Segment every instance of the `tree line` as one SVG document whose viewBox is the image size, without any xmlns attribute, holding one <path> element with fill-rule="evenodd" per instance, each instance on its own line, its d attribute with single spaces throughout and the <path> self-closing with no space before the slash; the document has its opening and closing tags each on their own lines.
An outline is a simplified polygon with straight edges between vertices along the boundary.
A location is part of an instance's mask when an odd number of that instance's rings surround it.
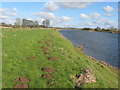
<svg viewBox="0 0 120 90">
<path fill-rule="evenodd" d="M 105 28 L 95 27 L 97 28 L 92 29 L 94 28 L 84 28 L 81 30 L 90 30 L 99 31 L 103 32 L 101 31 L 118 31 L 118 29 L 114 27 Z"/>
<path fill-rule="evenodd" d="M 9 24 L 3 23 L 5 22 L 0 23 L 2 25 L 0 26 L 7 27 L 20 28 L 37 28 L 41 27 L 45 28 L 50 27 L 50 20 L 47 19 L 42 21 L 42 22 L 41 26 L 38 21 L 36 21 L 25 19 L 16 18 L 16 20 L 14 24 L 15 25 Z"/>
</svg>

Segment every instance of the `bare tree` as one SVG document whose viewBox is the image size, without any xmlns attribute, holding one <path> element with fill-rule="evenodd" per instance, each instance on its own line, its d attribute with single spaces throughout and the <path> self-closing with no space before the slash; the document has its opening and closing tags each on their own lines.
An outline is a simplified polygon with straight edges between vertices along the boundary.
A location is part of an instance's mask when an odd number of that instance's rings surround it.
<svg viewBox="0 0 120 90">
<path fill-rule="evenodd" d="M 46 19 L 48 20 L 44 20 L 42 24 L 44 25 L 42 26 L 49 27 L 50 27 L 50 20 Z"/>
<path fill-rule="evenodd" d="M 35 26 L 34 24 L 35 27 L 39 27 L 39 22 L 38 21 L 34 21 Z"/>
<path fill-rule="evenodd" d="M 21 23 L 21 19 L 19 18 L 17 18 L 15 24 L 14 22 L 15 27 L 20 27 L 22 22 Z"/>
</svg>

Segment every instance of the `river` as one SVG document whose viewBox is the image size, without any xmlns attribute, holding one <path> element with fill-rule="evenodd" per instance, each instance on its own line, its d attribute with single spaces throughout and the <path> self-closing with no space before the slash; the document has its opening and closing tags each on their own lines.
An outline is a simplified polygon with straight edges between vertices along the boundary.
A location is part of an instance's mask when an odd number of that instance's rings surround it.
<svg viewBox="0 0 120 90">
<path fill-rule="evenodd" d="M 105 62 L 113 66 L 118 68 L 118 57 L 120 54 L 118 56 L 118 34 L 105 32 L 92 32 L 88 31 L 76 30 L 62 30 L 58 32 L 62 33 L 61 34 L 73 43 L 74 46 L 78 47 L 79 45 L 83 45 L 84 47 L 83 52 L 87 54 L 88 55 L 92 56 L 97 59 Z"/>
</svg>

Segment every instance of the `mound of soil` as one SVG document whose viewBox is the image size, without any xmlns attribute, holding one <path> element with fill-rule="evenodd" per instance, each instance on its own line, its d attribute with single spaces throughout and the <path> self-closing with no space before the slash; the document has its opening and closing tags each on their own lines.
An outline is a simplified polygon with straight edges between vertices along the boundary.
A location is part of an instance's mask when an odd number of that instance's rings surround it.
<svg viewBox="0 0 120 90">
<path fill-rule="evenodd" d="M 96 78 L 93 76 L 91 70 L 87 68 L 83 68 L 80 70 L 84 71 L 84 73 L 70 77 L 72 79 L 74 79 L 75 86 L 79 86 L 84 84 L 87 83 L 91 83 L 96 82 Z"/>
<path fill-rule="evenodd" d="M 42 41 L 38 41 L 38 43 L 42 43 Z"/>
<path fill-rule="evenodd" d="M 81 45 L 79 45 L 78 47 L 82 52 L 84 47 Z"/>
<path fill-rule="evenodd" d="M 51 42 L 53 40 L 48 40 L 44 42 L 47 43 L 47 44 Z"/>
<path fill-rule="evenodd" d="M 51 73 L 55 73 L 55 69 L 54 71 L 53 69 L 49 67 L 45 67 L 41 69 L 42 71 Z"/>
<path fill-rule="evenodd" d="M 22 82 L 27 83 L 31 81 L 26 77 L 19 77 L 17 78 L 13 81 L 18 82 Z"/>
<path fill-rule="evenodd" d="M 41 51 L 45 53 L 46 51 L 47 53 L 48 48 L 44 46 L 40 47 L 43 49 Z"/>
<path fill-rule="evenodd" d="M 51 79 L 54 77 L 52 75 L 48 74 L 44 74 L 40 77 L 44 78 Z"/>
<path fill-rule="evenodd" d="M 27 60 L 35 60 L 35 57 L 27 57 Z"/>
<path fill-rule="evenodd" d="M 43 52 L 44 52 L 48 51 L 45 49 L 40 50 Z"/>
<path fill-rule="evenodd" d="M 45 55 L 49 55 L 49 52 L 44 52 Z"/>
<path fill-rule="evenodd" d="M 53 61 L 57 59 L 56 57 L 50 57 L 47 59 Z"/>
<path fill-rule="evenodd" d="M 26 84 L 17 84 L 12 88 L 28 88 L 28 85 Z"/>
<path fill-rule="evenodd" d="M 48 48 L 44 46 L 40 47 L 46 50 L 48 49 Z"/>
</svg>

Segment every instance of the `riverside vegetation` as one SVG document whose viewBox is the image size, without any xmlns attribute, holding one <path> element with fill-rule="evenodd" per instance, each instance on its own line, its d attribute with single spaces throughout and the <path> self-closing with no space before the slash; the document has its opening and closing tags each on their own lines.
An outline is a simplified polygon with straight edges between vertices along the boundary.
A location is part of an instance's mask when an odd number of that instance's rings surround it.
<svg viewBox="0 0 120 90">
<path fill-rule="evenodd" d="M 78 87 L 83 88 L 118 88 L 118 70 L 114 68 L 111 66 L 103 64 L 97 61 L 90 58 L 86 55 L 78 48 L 73 46 L 69 41 L 62 37 L 58 31 L 51 29 L 41 29 L 33 28 L 35 29 L 23 28 L 19 29 L 13 28 L 4 28 L 3 30 L 2 28 L 3 35 L 1 36 L 2 38 L 2 47 L 3 51 L 2 52 L 3 57 L 2 64 L 3 62 L 2 69 L 2 87 L 5 88 L 12 88 L 21 87 L 21 86 L 25 88 L 75 88 L 75 83 L 73 79 L 71 79 L 72 76 L 79 75 L 83 72 L 81 68 L 88 68 L 92 71 L 92 75 L 94 75 L 96 79 L 96 82 L 90 83 L 86 83 L 78 86 Z"/>
</svg>

